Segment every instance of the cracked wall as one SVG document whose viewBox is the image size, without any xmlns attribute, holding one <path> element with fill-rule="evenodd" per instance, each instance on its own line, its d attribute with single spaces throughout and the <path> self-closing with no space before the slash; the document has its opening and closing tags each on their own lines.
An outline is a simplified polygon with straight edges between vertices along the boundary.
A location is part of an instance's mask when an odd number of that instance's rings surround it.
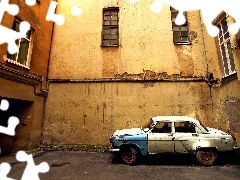
<svg viewBox="0 0 240 180">
<path fill-rule="evenodd" d="M 238 120 L 231 120 L 231 112 L 225 108 L 229 96 L 237 100 L 240 96 L 238 81 L 233 78 L 224 85 L 221 83 L 223 77 L 222 66 L 219 60 L 218 51 L 216 44 L 216 40 L 208 35 L 201 19 L 200 11 L 192 11 L 187 13 L 189 26 L 191 43 L 187 45 L 174 45 L 173 38 L 170 7 L 164 4 L 161 13 L 155 14 L 148 9 L 151 3 L 149 0 L 131 4 L 127 1 L 91 1 L 83 0 L 77 3 L 82 8 L 84 13 L 78 18 L 67 15 L 65 24 L 60 27 L 55 27 L 54 31 L 49 70 L 49 95 L 46 102 L 43 137 L 45 143 L 71 143 L 108 144 L 108 138 L 116 129 L 134 127 L 138 127 L 153 115 L 186 115 L 200 119 L 205 125 L 215 127 L 227 131 L 232 131 L 233 124 Z M 119 47 L 101 48 L 102 8 L 119 7 Z M 58 2 L 57 13 L 70 14 L 69 9 L 73 6 L 72 2 L 62 0 Z M 228 107 L 237 106 L 233 103 Z"/>
<path fill-rule="evenodd" d="M 66 1 L 58 1 L 57 13 L 61 13 L 66 15 L 66 22 L 62 27 L 55 26 L 52 45 L 49 78 L 52 79 L 70 79 L 93 78 L 109 78 L 113 77 L 117 74 L 122 74 L 126 72 L 130 74 L 136 74 L 140 73 L 144 70 L 148 70 L 156 72 L 166 72 L 170 75 L 175 74 L 203 76 L 207 73 L 207 66 L 205 62 L 204 45 L 202 35 L 202 28 L 199 11 L 188 12 L 188 19 L 191 36 L 191 44 L 187 45 L 174 45 L 173 40 L 172 25 L 170 7 L 165 4 L 160 14 L 153 13 L 150 9 L 144 7 L 150 7 L 152 1 L 141 1 L 132 4 L 127 1 L 96 1 L 92 2 L 84 0 L 78 3 L 79 7 L 83 8 L 84 13 L 79 17 L 74 17 L 69 15 L 69 9 L 77 3 Z M 102 9 L 113 6 L 119 7 L 119 47 L 101 47 L 102 15 Z"/>
<path fill-rule="evenodd" d="M 210 96 L 208 87 L 205 82 L 141 82 L 110 82 L 102 83 L 72 83 L 60 84 L 56 83 L 50 84 L 50 91 L 46 103 L 45 119 L 44 123 L 43 140 L 44 143 L 51 143 L 76 144 L 80 143 L 91 144 L 108 144 L 108 138 L 116 129 L 136 127 L 141 127 L 151 116 L 166 115 L 187 115 L 198 118 L 207 125 L 209 124 L 209 115 L 212 111 L 212 105 L 209 99 Z"/>
</svg>

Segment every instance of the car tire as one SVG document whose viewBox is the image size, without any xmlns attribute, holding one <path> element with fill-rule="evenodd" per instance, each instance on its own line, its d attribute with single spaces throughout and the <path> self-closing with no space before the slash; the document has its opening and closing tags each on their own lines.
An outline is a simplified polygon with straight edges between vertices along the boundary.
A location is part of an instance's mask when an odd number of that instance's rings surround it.
<svg viewBox="0 0 240 180">
<path fill-rule="evenodd" d="M 121 158 L 124 163 L 128 165 L 135 165 L 137 162 L 138 157 L 138 153 L 136 149 L 133 147 L 125 147 L 125 148 L 121 150 Z"/>
<path fill-rule="evenodd" d="M 216 162 L 217 158 L 217 154 L 215 150 L 199 150 L 198 152 L 197 150 L 196 157 L 196 158 L 199 164 L 206 166 L 210 166 L 214 164 Z"/>
</svg>

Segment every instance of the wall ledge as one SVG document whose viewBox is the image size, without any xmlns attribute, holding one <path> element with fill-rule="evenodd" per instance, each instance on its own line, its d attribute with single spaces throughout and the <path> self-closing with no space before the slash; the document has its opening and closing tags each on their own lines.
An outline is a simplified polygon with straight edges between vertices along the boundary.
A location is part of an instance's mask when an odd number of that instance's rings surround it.
<svg viewBox="0 0 240 180">
<path fill-rule="evenodd" d="M 144 70 L 143 73 L 135 74 L 129 74 L 126 72 L 122 74 L 117 74 L 112 78 L 93 78 L 73 79 L 60 79 L 62 78 L 56 79 L 49 79 L 48 82 L 51 83 L 84 83 L 89 82 L 87 83 L 96 82 L 156 82 L 160 81 L 171 82 L 194 82 L 199 81 L 203 82 L 206 81 L 206 77 L 204 76 L 197 76 L 187 75 L 175 74 L 169 75 L 165 72 L 159 73 L 148 70 Z"/>
<path fill-rule="evenodd" d="M 0 62 L 0 78 L 6 79 L 12 81 L 13 81 L 24 84 L 29 85 L 34 87 L 34 94 L 37 96 L 41 96 L 46 97 L 48 92 L 42 88 L 44 79 L 43 76 L 38 75 L 28 71 L 19 69 L 8 65 L 4 63 Z"/>
</svg>

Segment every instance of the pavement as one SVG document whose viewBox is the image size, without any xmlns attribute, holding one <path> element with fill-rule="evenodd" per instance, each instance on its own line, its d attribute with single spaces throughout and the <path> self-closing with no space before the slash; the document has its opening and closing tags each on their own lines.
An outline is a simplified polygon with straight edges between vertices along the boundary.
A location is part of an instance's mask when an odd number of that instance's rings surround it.
<svg viewBox="0 0 240 180">
<path fill-rule="evenodd" d="M 224 161 L 223 158 L 217 165 L 209 167 L 200 166 L 196 164 L 195 157 L 187 155 L 170 155 L 152 156 L 145 158 L 136 166 L 130 166 L 122 164 L 118 157 L 106 152 L 94 152 L 72 151 L 47 151 L 34 154 L 34 161 L 37 166 L 42 162 L 48 162 L 50 169 L 47 173 L 39 173 L 40 180 L 86 180 L 143 180 L 148 179 L 153 180 L 157 179 L 166 180 L 211 180 L 215 179 L 222 180 L 240 180 L 240 162 L 234 158 L 230 161 L 227 157 Z M 0 163 L 5 162 L 9 163 L 11 166 L 11 170 L 8 177 L 20 180 L 26 167 L 26 163 L 17 161 L 14 154 L 6 156 L 0 157 Z"/>
</svg>

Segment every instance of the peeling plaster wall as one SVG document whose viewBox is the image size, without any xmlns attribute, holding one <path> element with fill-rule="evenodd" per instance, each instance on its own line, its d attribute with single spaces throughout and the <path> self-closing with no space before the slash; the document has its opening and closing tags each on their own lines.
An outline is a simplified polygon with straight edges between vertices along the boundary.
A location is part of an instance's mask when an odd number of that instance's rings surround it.
<svg viewBox="0 0 240 180">
<path fill-rule="evenodd" d="M 223 77 L 221 61 L 219 61 L 218 50 L 216 46 L 216 40 L 208 35 L 202 21 L 199 11 L 187 11 L 191 44 L 187 45 L 174 45 L 173 40 L 170 6 L 163 5 L 162 11 L 158 14 L 153 13 L 150 9 L 151 0 L 141 1 L 131 4 L 127 1 L 109 0 L 90 1 L 84 0 L 79 2 L 60 0 L 58 4 L 57 12 L 66 16 L 66 23 L 60 27 L 56 26 L 54 30 L 52 50 L 50 59 L 49 74 L 50 83 L 49 88 L 49 95 L 46 102 L 43 141 L 47 143 L 75 143 L 98 144 L 107 144 L 109 136 L 117 129 L 142 126 L 151 116 L 160 115 L 186 115 L 197 118 L 207 125 L 231 132 L 238 125 L 237 116 L 239 111 L 235 108 L 235 119 L 231 121 L 232 115 L 228 107 L 237 107 L 240 94 L 238 81 L 234 80 L 222 86 L 214 86 L 209 80 L 208 74 L 213 73 L 213 80 L 217 81 Z M 119 7 L 119 34 L 120 46 L 111 48 L 101 48 L 102 8 Z M 78 6 L 84 9 L 80 17 L 71 16 L 70 10 L 72 6 Z M 189 77 L 202 79 L 201 83 L 196 81 L 188 82 L 184 80 Z M 166 82 L 170 79 L 176 79 L 176 81 Z M 51 83 L 51 79 L 60 81 Z M 140 80 L 135 83 L 135 79 Z M 75 81 L 75 83 L 65 83 Z"/>
<path fill-rule="evenodd" d="M 225 82 L 220 86 L 214 87 L 214 85 L 211 89 L 211 98 L 213 106 L 214 111 L 213 112 L 213 118 L 209 125 L 223 130 L 229 132 L 235 133 L 237 137 L 238 144 L 240 144 L 240 131 L 238 127 L 240 127 L 240 119 L 239 121 L 240 113 L 239 98 L 240 98 L 239 75 L 238 73 L 238 81 L 236 77 L 235 80 L 228 80 L 229 77 L 225 77 L 226 84 Z M 221 60 L 220 51 L 217 38 L 210 37 L 207 32 L 205 27 L 203 26 L 202 31 L 203 29 L 203 36 L 205 49 L 207 69 L 208 73 L 212 73 L 213 79 L 223 80 L 222 78 L 224 77 L 222 61 Z M 238 72 L 240 71 L 239 64 L 240 58 L 239 54 L 240 50 L 239 48 L 233 48 L 233 54 L 237 73 Z M 239 32 L 237 35 L 231 35 L 231 43 L 233 47 L 238 47 L 237 42 L 236 42 L 239 36 Z M 232 18 L 227 16 L 227 20 L 231 25 Z"/>
<path fill-rule="evenodd" d="M 214 112 L 213 110 L 214 115 L 212 120 L 209 125 L 216 128 L 221 129 L 227 132 L 236 134 L 237 140 L 239 145 L 240 143 L 240 128 L 239 130 L 240 124 L 240 119 L 239 121 L 240 113 L 240 100 L 239 85 L 239 81 L 235 80 L 220 88 L 216 89 L 216 88 L 212 89 L 212 100 L 213 106 Z"/>
<path fill-rule="evenodd" d="M 143 69 L 158 72 L 166 72 L 169 74 L 177 74 L 201 76 L 206 74 L 207 67 L 205 62 L 204 45 L 202 35 L 200 18 L 198 11 L 188 13 L 188 20 L 191 33 L 192 44 L 188 45 L 174 45 L 173 38 L 171 17 L 170 6 L 164 5 L 160 14 L 153 13 L 150 9 L 151 1 L 149 0 L 131 4 L 129 1 L 108 1 L 104 0 L 98 1 L 94 1 L 84 0 L 80 2 L 60 0 L 58 4 L 57 12 L 66 16 L 66 20 L 63 26 L 55 26 L 51 56 L 49 79 L 56 79 L 61 78 L 65 79 L 92 78 L 112 77 L 116 74 L 121 74 L 125 72 L 132 73 L 141 73 Z M 120 46 L 111 48 L 101 47 L 102 15 L 102 9 L 111 6 L 119 7 L 119 32 Z M 70 10 L 72 6 L 80 6 L 83 10 L 81 16 L 75 17 L 71 15 Z"/>
<path fill-rule="evenodd" d="M 207 123 L 209 115 L 212 111 L 212 105 L 210 99 L 209 89 L 205 82 L 188 82 L 184 83 L 178 82 L 153 82 L 145 83 L 121 82 L 107 83 L 84 83 L 50 84 L 50 92 L 46 102 L 46 109 L 43 135 L 44 139 L 44 143 L 71 143 L 75 144 L 79 143 L 92 144 L 109 144 L 108 138 L 115 130 L 122 128 L 141 127 L 150 117 L 160 115 L 187 115 L 198 118 L 204 123 Z"/>
</svg>

